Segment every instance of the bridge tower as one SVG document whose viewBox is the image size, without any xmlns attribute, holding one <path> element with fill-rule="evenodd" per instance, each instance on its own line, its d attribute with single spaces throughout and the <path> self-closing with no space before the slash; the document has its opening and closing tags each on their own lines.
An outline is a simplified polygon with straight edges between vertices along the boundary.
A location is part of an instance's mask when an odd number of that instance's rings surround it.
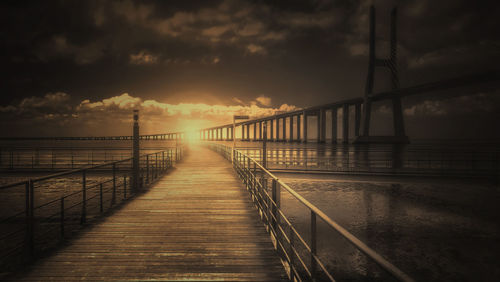
<svg viewBox="0 0 500 282">
<path fill-rule="evenodd" d="M 390 29 L 390 54 L 388 59 L 380 59 L 376 58 L 375 41 L 375 9 L 372 5 L 370 8 L 369 45 L 369 54 L 368 71 L 363 105 L 362 130 L 362 134 L 353 142 L 358 143 L 409 143 L 408 137 L 406 136 L 402 108 L 401 99 L 396 92 L 391 98 L 392 104 L 393 122 L 394 136 L 370 136 L 371 107 L 372 105 L 371 96 L 373 92 L 375 67 L 385 67 L 389 69 L 391 78 L 392 90 L 400 89 L 397 65 L 397 8 L 393 8 L 391 12 Z"/>
</svg>

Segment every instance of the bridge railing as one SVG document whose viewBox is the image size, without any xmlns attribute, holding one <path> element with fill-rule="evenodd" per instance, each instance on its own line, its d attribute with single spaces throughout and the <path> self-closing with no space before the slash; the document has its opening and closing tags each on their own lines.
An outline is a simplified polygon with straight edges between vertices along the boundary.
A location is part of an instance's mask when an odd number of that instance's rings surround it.
<svg viewBox="0 0 500 282">
<path fill-rule="evenodd" d="M 401 281 L 414 281 L 410 277 L 333 220 L 262 166 L 259 162 L 241 151 L 236 150 L 232 154 L 232 148 L 221 144 L 209 143 L 209 147 L 224 156 L 227 160 L 232 161 L 234 168 L 244 183 L 251 196 L 254 203 L 258 209 L 261 217 L 273 239 L 274 244 L 284 262 L 289 278 L 293 281 L 326 280 L 335 281 L 331 272 L 318 256 L 318 219 L 326 224 L 328 228 L 338 233 L 353 246 L 395 279 Z M 310 212 L 309 242 L 305 241 L 306 236 L 300 233 L 281 208 L 281 190 L 288 193 Z"/>
<path fill-rule="evenodd" d="M 30 179 L 6 185 L 0 186 L 0 204 L 1 214 L 6 216 L 0 218 L 0 267 L 2 271 L 8 271 L 35 257 L 70 237 L 88 222 L 94 220 L 133 196 L 137 192 L 133 188 L 132 170 L 133 158 L 128 158 L 122 160 L 109 162 Z M 171 168 L 176 161 L 180 160 L 184 150 L 180 147 L 175 150 L 175 155 L 170 151 L 162 151 L 140 155 L 139 168 L 139 191 L 154 182 Z"/>
</svg>

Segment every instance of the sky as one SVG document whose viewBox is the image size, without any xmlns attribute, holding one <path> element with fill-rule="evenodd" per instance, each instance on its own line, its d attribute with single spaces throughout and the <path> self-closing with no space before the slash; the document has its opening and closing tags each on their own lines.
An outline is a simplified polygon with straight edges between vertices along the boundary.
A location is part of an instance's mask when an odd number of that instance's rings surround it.
<svg viewBox="0 0 500 282">
<path fill-rule="evenodd" d="M 132 109 L 139 109 L 141 114 L 141 132 L 150 134 L 180 131 L 186 128 L 207 127 L 229 123 L 233 114 L 246 114 L 255 117 L 363 96 L 367 70 L 368 14 L 370 4 L 376 7 L 377 56 L 382 58 L 388 56 L 389 14 L 392 7 L 398 5 L 398 63 L 401 87 L 500 68 L 500 42 L 497 19 L 500 12 L 500 5 L 493 1 L 439 1 L 423 0 L 393 1 L 331 1 L 327 0 L 251 1 L 230 0 L 216 1 L 90 1 L 0 1 L 1 70 L 0 122 L 3 129 L 0 136 L 46 136 L 131 135 Z M 414 138 L 500 138 L 493 126 L 500 116 L 500 94 L 497 86 L 486 89 L 460 89 L 441 95 L 426 95 L 402 100 L 408 136 Z M 374 119 L 375 134 L 386 132 L 390 122 L 390 106 L 385 103 L 375 104 Z M 383 70 L 377 70 L 375 92 L 390 89 L 389 78 Z"/>
</svg>

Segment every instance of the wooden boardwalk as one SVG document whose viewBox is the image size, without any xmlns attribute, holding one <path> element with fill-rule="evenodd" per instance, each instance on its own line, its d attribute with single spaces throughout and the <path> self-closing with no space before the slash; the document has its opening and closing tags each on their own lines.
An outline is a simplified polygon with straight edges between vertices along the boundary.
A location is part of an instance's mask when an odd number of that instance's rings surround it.
<svg viewBox="0 0 500 282">
<path fill-rule="evenodd" d="M 125 205 L 108 218 L 84 231 L 82 235 L 72 241 L 70 245 L 41 260 L 23 274 L 13 279 L 24 281 L 118 280 L 122 281 L 167 280 L 216 281 L 221 280 L 238 281 L 269 281 L 286 280 L 285 271 L 261 222 L 248 194 L 232 169 L 231 164 L 209 149 L 193 146 L 183 162 L 179 164 L 176 169 L 158 182 L 148 191 Z"/>
</svg>

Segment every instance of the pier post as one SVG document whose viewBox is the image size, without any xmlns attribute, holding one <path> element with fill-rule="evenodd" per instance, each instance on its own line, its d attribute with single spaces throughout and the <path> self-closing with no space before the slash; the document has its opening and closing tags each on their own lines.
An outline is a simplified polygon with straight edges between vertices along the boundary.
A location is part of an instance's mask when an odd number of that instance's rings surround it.
<svg viewBox="0 0 500 282">
<path fill-rule="evenodd" d="M 139 160 L 140 154 L 139 133 L 138 114 L 138 110 L 134 110 L 134 114 L 133 137 L 133 165 L 132 172 L 133 182 L 133 186 L 132 188 L 134 192 L 138 192 L 139 190 Z"/>
</svg>

